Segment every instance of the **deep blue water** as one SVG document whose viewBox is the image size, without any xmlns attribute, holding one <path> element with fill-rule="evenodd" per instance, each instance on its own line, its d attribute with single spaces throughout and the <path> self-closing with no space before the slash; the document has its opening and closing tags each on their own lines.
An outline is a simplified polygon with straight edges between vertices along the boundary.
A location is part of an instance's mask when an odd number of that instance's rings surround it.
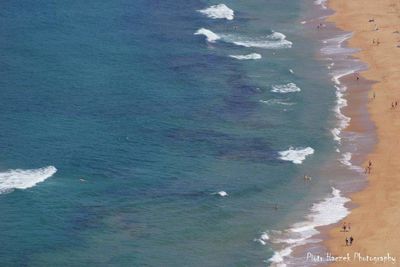
<svg viewBox="0 0 400 267">
<path fill-rule="evenodd" d="M 233 21 L 213 20 L 195 12 L 217 2 L 191 0 L 163 1 L 152 0 L 76 1 L 27 1 L 16 0 L 0 2 L 0 170 L 19 169 L 35 169 L 52 165 L 58 169 L 57 173 L 45 181 L 25 190 L 16 190 L 0 195 L 0 266 L 266 266 L 265 262 L 273 253 L 271 248 L 252 241 L 266 230 L 283 228 L 303 215 L 312 201 L 308 189 L 298 178 L 306 170 L 311 173 L 330 157 L 334 145 L 329 130 L 335 97 L 321 66 L 314 58 L 316 51 L 314 41 L 305 36 L 299 22 L 305 2 L 275 0 L 225 1 L 237 14 Z M 266 36 L 274 30 L 285 34 L 293 44 L 293 48 L 281 49 L 246 48 L 223 42 L 208 44 L 203 36 L 193 35 L 201 26 L 219 33 L 230 33 L 248 36 Z M 313 147 L 316 151 L 300 165 L 280 160 L 278 152 L 291 147 Z M 303 91 L 284 95 L 270 92 L 272 85 L 295 82 Z M 256 51 L 264 56 L 261 60 L 240 61 L 230 58 L 229 54 L 244 54 Z M 290 106 L 268 105 L 259 101 L 278 98 L 295 104 Z M 224 199 L 212 193 L 225 190 L 230 195 Z"/>
</svg>

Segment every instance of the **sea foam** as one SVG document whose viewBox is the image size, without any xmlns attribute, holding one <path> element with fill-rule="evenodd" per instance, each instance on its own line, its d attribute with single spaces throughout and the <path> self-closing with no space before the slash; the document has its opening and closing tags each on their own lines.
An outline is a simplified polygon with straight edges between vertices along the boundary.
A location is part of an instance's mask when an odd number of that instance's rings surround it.
<svg viewBox="0 0 400 267">
<path fill-rule="evenodd" d="M 340 69 L 336 70 L 330 73 L 332 76 L 332 80 L 336 89 L 336 105 L 334 109 L 335 115 L 338 120 L 338 124 L 335 128 L 331 130 L 334 139 L 339 145 L 341 142 L 341 134 L 344 129 L 347 128 L 350 123 L 351 118 L 346 116 L 342 113 L 342 109 L 347 106 L 347 101 L 345 98 L 345 94 L 348 88 L 340 82 L 341 78 L 354 73 L 360 70 L 360 66 L 356 66 L 352 68 Z M 349 39 L 352 35 L 352 33 L 344 33 L 346 34 L 341 34 L 323 41 L 325 45 L 321 50 L 322 53 L 329 56 L 327 59 L 332 60 L 330 57 L 334 55 L 337 56 L 347 57 L 348 54 L 355 51 L 354 49 L 345 47 L 343 45 L 345 41 Z M 332 67 L 336 65 L 332 62 L 328 65 L 328 69 L 332 69 Z"/>
<path fill-rule="evenodd" d="M 242 55 L 230 55 L 231 58 L 234 58 L 240 60 L 255 60 L 260 59 L 263 57 L 260 54 L 256 53 L 250 53 L 252 54 Z"/>
<path fill-rule="evenodd" d="M 219 4 L 217 5 L 213 5 L 205 9 L 199 10 L 197 11 L 205 15 L 210 18 L 215 19 L 222 19 L 233 20 L 234 18 L 234 11 L 228 7 L 224 4 Z"/>
<path fill-rule="evenodd" d="M 267 49 L 274 49 L 291 48 L 293 43 L 287 40 L 284 34 L 278 32 L 274 32 L 271 34 L 264 37 L 259 37 L 251 38 L 233 34 L 229 34 L 215 33 L 208 29 L 204 28 L 200 28 L 193 34 L 198 35 L 204 35 L 209 43 L 215 43 L 218 39 L 227 43 L 231 43 L 236 45 L 250 48 L 251 47 Z"/>
<path fill-rule="evenodd" d="M 289 84 L 273 85 L 272 88 L 271 92 L 278 93 L 286 93 L 299 92 L 302 90 L 294 83 L 287 83 Z"/>
<path fill-rule="evenodd" d="M 260 237 L 261 238 L 257 238 L 253 240 L 257 242 L 258 242 L 263 245 L 266 245 L 268 240 L 270 239 L 268 234 L 267 232 L 263 232 Z"/>
<path fill-rule="evenodd" d="M 278 157 L 282 160 L 286 161 L 290 161 L 294 163 L 295 164 L 300 164 L 305 160 L 307 156 L 311 155 L 314 153 L 314 149 L 310 147 L 302 148 L 295 148 L 291 147 L 287 150 L 279 152 L 280 157 Z"/>
<path fill-rule="evenodd" d="M 273 256 L 268 260 L 271 262 L 271 266 L 286 266 L 285 262 L 291 254 L 295 247 L 309 243 L 318 242 L 321 240 L 312 240 L 311 238 L 320 232 L 315 228 L 322 226 L 329 225 L 337 222 L 346 217 L 349 213 L 349 212 L 345 205 L 350 199 L 342 196 L 340 190 L 332 187 L 332 191 L 331 195 L 320 202 L 314 203 L 310 210 L 310 214 L 307 216 L 305 221 L 293 224 L 290 228 L 282 232 L 278 232 L 273 236 L 270 237 L 270 243 L 279 244 L 284 246 L 279 250 L 275 251 Z"/>
<path fill-rule="evenodd" d="M 225 191 L 220 191 L 212 193 L 212 195 L 217 195 L 221 197 L 227 197 L 228 195 L 229 194 Z"/>
<path fill-rule="evenodd" d="M 15 189 L 25 189 L 30 188 L 52 176 L 58 171 L 54 166 L 42 167 L 44 168 L 25 170 L 19 169 L 9 170 L 5 172 L 0 172 L 0 194 L 2 193 L 9 192 Z"/>
<path fill-rule="evenodd" d="M 196 35 L 204 35 L 206 37 L 207 41 L 211 43 L 215 43 L 216 41 L 220 39 L 220 36 L 216 34 L 210 30 L 204 28 L 200 28 L 193 34 Z"/>
<path fill-rule="evenodd" d="M 322 9 L 327 9 L 327 4 L 326 6 L 327 0 L 315 0 L 314 3 L 316 5 L 320 5 Z"/>
<path fill-rule="evenodd" d="M 364 171 L 360 166 L 353 165 L 351 161 L 352 159 L 352 153 L 350 152 L 344 152 L 346 153 L 342 153 L 341 157 L 338 159 L 340 163 L 341 163 L 350 169 L 358 172 L 361 173 Z"/>
<path fill-rule="evenodd" d="M 248 47 L 260 48 L 267 49 L 274 49 L 291 48 L 293 43 L 290 41 L 286 40 L 286 36 L 284 34 L 277 32 L 273 32 L 273 33 L 264 37 L 250 38 L 231 34 L 227 34 L 222 37 L 224 41 L 232 43 L 239 46 Z"/>
<path fill-rule="evenodd" d="M 288 100 L 282 99 L 270 99 L 268 100 L 260 100 L 260 102 L 265 104 L 272 105 L 279 105 L 290 106 L 296 104 L 291 102 L 285 102 Z"/>
<path fill-rule="evenodd" d="M 326 44 L 321 50 L 322 53 L 327 55 L 348 54 L 352 52 L 357 50 L 343 46 L 343 43 L 347 40 L 352 37 L 352 33 L 344 33 L 346 34 L 341 34 L 332 38 L 327 39 L 323 40 L 323 43 Z"/>
<path fill-rule="evenodd" d="M 341 78 L 354 73 L 358 71 L 358 68 L 354 68 L 352 69 L 346 69 L 338 71 L 331 73 L 332 77 L 332 81 L 334 82 L 336 90 L 336 105 L 334 109 L 335 115 L 338 120 L 338 124 L 335 128 L 331 130 L 335 141 L 337 141 L 340 145 L 341 141 L 341 132 L 350 125 L 351 118 L 346 116 L 342 113 L 342 109 L 348 105 L 347 101 L 345 98 L 345 94 L 348 88 L 340 82 Z"/>
</svg>

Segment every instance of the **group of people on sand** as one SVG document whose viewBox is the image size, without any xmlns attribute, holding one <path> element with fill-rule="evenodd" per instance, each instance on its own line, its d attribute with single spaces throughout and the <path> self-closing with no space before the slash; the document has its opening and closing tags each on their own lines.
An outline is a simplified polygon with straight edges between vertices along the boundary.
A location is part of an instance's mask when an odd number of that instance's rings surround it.
<svg viewBox="0 0 400 267">
<path fill-rule="evenodd" d="M 379 38 L 375 39 L 375 37 L 372 41 L 372 44 L 377 45 L 381 44 L 380 43 Z"/>
<path fill-rule="evenodd" d="M 351 229 L 351 225 L 349 222 L 348 224 L 345 222 L 344 221 L 342 226 L 343 232 L 349 232 Z"/>
<path fill-rule="evenodd" d="M 343 222 L 342 228 L 343 230 L 343 232 L 349 232 L 351 229 L 351 224 L 349 223 Z M 345 238 L 345 242 L 346 246 L 351 246 L 353 244 L 354 238 L 351 236 Z"/>
<path fill-rule="evenodd" d="M 398 101 L 395 101 L 391 103 L 391 107 L 392 109 L 396 109 L 398 105 Z"/>
<path fill-rule="evenodd" d="M 369 160 L 368 166 L 365 168 L 365 174 L 370 174 L 371 172 L 372 166 L 372 162 Z"/>
<path fill-rule="evenodd" d="M 379 38 L 375 39 L 375 37 L 372 41 L 372 44 L 375 45 L 379 46 L 380 43 Z M 379 28 L 377 24 L 375 23 L 374 26 L 374 31 L 379 31 Z M 400 34 L 400 31 L 398 30 L 397 30 L 392 33 L 394 34 Z M 370 24 L 371 22 L 375 22 L 375 21 L 375 19 L 371 19 L 369 20 Z M 400 48 L 400 43 L 399 45 L 398 43 L 396 47 Z M 400 42 L 400 40 L 397 41 Z"/>
<path fill-rule="evenodd" d="M 317 26 L 317 28 L 318 30 L 322 28 L 325 28 L 327 26 L 325 24 L 321 23 L 320 22 Z"/>
<path fill-rule="evenodd" d="M 378 31 L 379 29 L 378 25 L 374 22 L 376 21 L 375 20 L 374 18 L 371 19 L 367 22 L 371 23 L 373 22 L 375 23 L 374 25 L 374 31 Z M 379 45 L 380 43 L 379 39 L 377 38 L 376 40 L 375 38 L 372 40 L 372 44 L 375 45 Z"/>
</svg>

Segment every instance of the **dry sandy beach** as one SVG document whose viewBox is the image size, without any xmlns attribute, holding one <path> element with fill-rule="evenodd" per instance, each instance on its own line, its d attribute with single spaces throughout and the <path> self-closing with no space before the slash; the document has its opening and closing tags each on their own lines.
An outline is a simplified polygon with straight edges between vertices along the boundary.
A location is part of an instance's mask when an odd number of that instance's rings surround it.
<svg viewBox="0 0 400 267">
<path fill-rule="evenodd" d="M 371 174 L 368 175 L 368 183 L 365 189 L 350 196 L 351 200 L 356 206 L 349 216 L 329 230 L 329 239 L 325 242 L 333 256 L 350 256 L 342 261 L 334 263 L 335 266 L 400 266 L 400 150 L 400 0 L 330 0 L 329 5 L 336 13 L 327 20 L 335 23 L 339 28 L 353 33 L 353 37 L 349 41 L 348 46 L 361 49 L 355 56 L 367 64 L 369 69 L 359 74 L 364 78 L 375 82 L 370 90 L 368 108 L 372 120 L 376 126 L 377 143 L 372 153 L 368 155 L 363 167 L 367 166 L 370 159 L 372 163 Z M 343 222 L 351 223 L 351 231 L 346 233 L 339 231 Z M 345 237 L 354 236 L 354 242 L 351 247 L 345 245 Z M 390 107 L 396 100 L 399 104 L 397 108 Z"/>
</svg>

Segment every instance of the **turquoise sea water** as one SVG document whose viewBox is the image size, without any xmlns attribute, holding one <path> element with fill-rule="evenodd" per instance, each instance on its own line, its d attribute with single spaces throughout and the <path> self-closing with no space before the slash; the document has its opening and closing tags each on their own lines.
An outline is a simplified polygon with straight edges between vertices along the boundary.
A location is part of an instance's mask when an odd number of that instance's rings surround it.
<svg viewBox="0 0 400 267">
<path fill-rule="evenodd" d="M 0 213 L 0 266 L 265 266 L 274 253 L 272 244 L 257 241 L 266 230 L 284 230 L 293 223 L 302 219 L 311 205 L 331 192 L 328 179 L 317 179 L 312 187 L 302 181 L 303 174 L 319 175 L 320 166 L 331 160 L 335 147 L 330 130 L 336 122 L 333 113 L 336 95 L 326 69 L 315 56 L 319 47 L 300 22 L 313 1 L 268 0 L 224 1 L 236 13 L 233 20 L 210 18 L 196 11 L 220 2 L 198 1 L 117 0 L 111 1 L 3 1 L 0 5 Z M 297 154 L 291 160 L 282 160 L 279 152 L 288 150 L 312 148 L 315 152 L 302 158 Z M 200 28 L 207 29 L 226 39 L 208 43 L 205 36 L 193 34 Z M 301 91 L 285 93 L 272 92 L 276 86 L 294 83 Z M 273 44 L 274 47 L 244 47 L 233 42 L 258 42 Z M 229 55 L 245 55 L 259 53 L 263 58 L 255 60 L 237 60 Z M 276 47 L 283 40 L 291 41 L 291 47 Z M 275 31 L 284 34 L 286 39 L 270 37 Z M 216 193 L 224 190 L 229 196 L 222 197 Z"/>
</svg>

